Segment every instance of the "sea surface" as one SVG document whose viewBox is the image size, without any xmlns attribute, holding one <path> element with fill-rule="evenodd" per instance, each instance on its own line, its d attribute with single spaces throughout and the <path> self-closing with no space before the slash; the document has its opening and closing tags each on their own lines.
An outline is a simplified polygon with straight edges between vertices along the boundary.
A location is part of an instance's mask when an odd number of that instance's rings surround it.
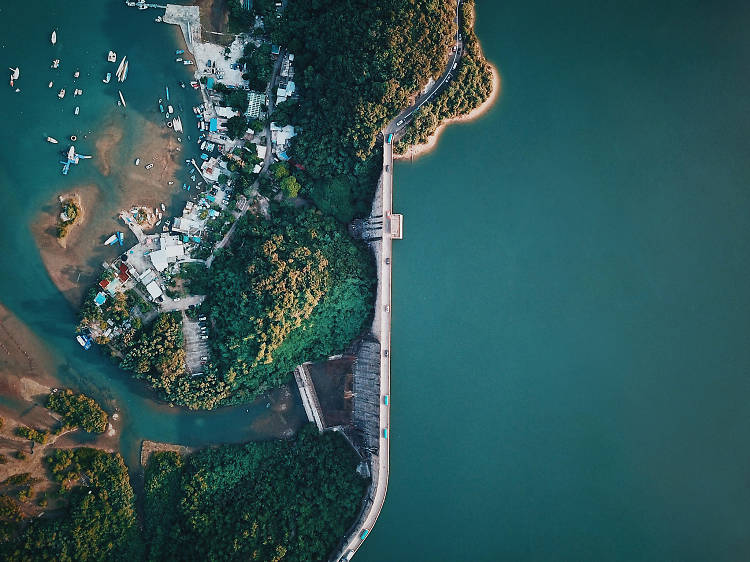
<svg viewBox="0 0 750 562">
<path fill-rule="evenodd" d="M 198 446 L 210 443 L 234 442 L 277 437 L 298 427 L 305 417 L 297 396 L 285 399 L 278 393 L 250 405 L 207 413 L 190 412 L 154 401 L 150 392 L 94 349 L 84 353 L 73 337 L 78 315 L 51 281 L 40 256 L 32 231 L 42 209 L 49 208 L 59 194 L 90 184 L 98 188 L 97 209 L 87 209 L 88 221 L 96 221 L 101 233 L 121 230 L 129 234 L 126 243 L 135 241 L 115 215 L 123 191 L 138 190 L 139 186 L 121 184 L 123 168 L 133 168 L 132 153 L 145 141 L 143 121 L 164 124 L 157 105 L 160 97 L 167 107 L 165 85 L 170 88 L 170 102 L 184 123 L 183 158 L 197 157 L 195 120 L 191 107 L 201 102 L 198 92 L 178 87 L 179 80 L 189 82 L 193 68 L 175 62 L 175 50 L 185 47 L 177 27 L 153 22 L 163 10 L 138 11 L 119 1 L 96 2 L 80 0 L 61 2 L 30 0 L 22 2 L 4 2 L 0 8 L 0 67 L 21 67 L 17 94 L 6 82 L 0 89 L 3 118 L 0 133 L 0 301 L 32 329 L 56 361 L 53 374 L 61 385 L 76 387 L 120 412 L 123 430 L 119 444 L 131 469 L 136 467 L 142 438 Z M 102 176 L 95 158 L 71 167 L 68 176 L 61 176 L 61 151 L 68 149 L 70 135 L 77 135 L 76 148 L 80 154 L 96 154 L 96 141 L 103 130 L 114 126 L 122 131 L 122 140 L 113 152 L 111 175 Z M 182 181 L 192 183 L 182 167 L 165 199 L 172 214 L 180 212 L 187 193 L 181 190 Z M 114 75 L 117 66 L 106 61 L 108 50 L 115 50 L 120 61 L 126 54 L 130 63 L 127 81 L 117 85 Z M 103 258 L 113 259 L 120 250 L 116 247 L 99 252 L 89 265 L 96 269 Z M 117 107 L 118 89 L 122 90 L 128 108 Z M 50 44 L 51 30 L 57 29 L 57 45 Z M 57 146 L 44 141 L 48 135 L 61 141 Z M 109 85 L 101 82 L 107 72 L 114 74 Z M 283 402 L 289 409 L 284 412 L 275 411 L 274 407 Z M 60 69 L 50 69 L 52 59 L 60 59 Z M 83 96 L 72 97 L 76 87 L 84 90 Z M 66 96 L 61 101 L 56 94 L 64 86 Z M 78 68 L 82 76 L 75 82 L 72 75 Z M 80 115 L 74 116 L 74 106 L 80 106 Z"/>
<path fill-rule="evenodd" d="M 394 243 L 390 484 L 383 513 L 355 559 L 362 561 L 750 561 L 750 191 L 750 34 L 750 5 L 745 2 L 478 1 L 478 31 L 485 53 L 503 75 L 502 96 L 491 111 L 475 122 L 448 127 L 432 154 L 394 167 L 394 210 L 404 213 L 405 240 Z"/>
</svg>

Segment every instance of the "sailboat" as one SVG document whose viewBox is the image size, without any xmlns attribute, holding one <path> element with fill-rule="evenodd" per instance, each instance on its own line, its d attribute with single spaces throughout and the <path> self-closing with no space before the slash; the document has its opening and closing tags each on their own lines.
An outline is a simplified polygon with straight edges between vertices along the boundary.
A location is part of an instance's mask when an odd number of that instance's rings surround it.
<svg viewBox="0 0 750 562">
<path fill-rule="evenodd" d="M 118 94 L 119 94 L 120 101 L 123 107 L 126 107 L 126 104 L 123 96 L 120 90 L 118 90 Z"/>
<path fill-rule="evenodd" d="M 53 30 L 52 34 L 51 35 L 51 42 L 54 46 L 56 44 L 57 40 L 56 30 Z"/>
<path fill-rule="evenodd" d="M 121 61 L 115 74 L 118 79 L 118 81 L 122 81 L 121 78 L 124 68 L 125 68 L 127 56 L 125 56 Z"/>
</svg>

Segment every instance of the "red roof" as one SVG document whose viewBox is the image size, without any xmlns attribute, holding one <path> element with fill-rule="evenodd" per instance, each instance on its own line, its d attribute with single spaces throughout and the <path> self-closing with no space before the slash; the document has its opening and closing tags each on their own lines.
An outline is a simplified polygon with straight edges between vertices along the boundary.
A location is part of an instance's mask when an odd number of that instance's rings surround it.
<svg viewBox="0 0 750 562">
<path fill-rule="evenodd" d="M 120 281 L 124 283 L 128 280 L 129 276 L 126 265 L 121 263 L 119 267 L 119 273 L 118 277 Z"/>
<path fill-rule="evenodd" d="M 109 284 L 109 280 L 105 279 L 104 279 L 100 281 L 99 284 L 102 288 L 102 289 L 106 289 Z"/>
</svg>

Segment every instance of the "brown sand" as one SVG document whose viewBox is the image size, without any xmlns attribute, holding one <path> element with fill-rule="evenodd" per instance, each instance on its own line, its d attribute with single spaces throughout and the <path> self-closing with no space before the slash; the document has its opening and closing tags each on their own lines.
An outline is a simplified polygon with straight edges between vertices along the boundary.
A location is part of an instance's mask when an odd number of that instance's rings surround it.
<svg viewBox="0 0 750 562">
<path fill-rule="evenodd" d="M 168 185 L 181 163 L 180 144 L 171 130 L 146 120 L 133 113 L 129 118 L 140 120 L 137 126 L 142 132 L 141 141 L 131 153 L 122 147 L 122 129 L 117 120 L 122 118 L 116 114 L 96 140 L 96 164 L 104 175 L 116 186 L 115 197 L 103 197 L 102 189 L 112 187 L 91 185 L 76 187 L 75 192 L 80 196 L 87 215 L 66 241 L 66 248 L 56 242 L 56 227 L 59 205 L 57 200 L 43 209 L 32 228 L 42 259 L 51 279 L 73 307 L 78 307 L 84 294 L 96 281 L 101 271 L 101 262 L 115 258 L 120 252 L 134 243 L 134 239 L 118 216 L 121 210 L 142 205 L 153 209 L 173 196 L 174 186 Z M 103 241 L 115 231 L 122 231 L 126 236 L 125 246 L 103 246 Z M 142 159 L 139 166 L 133 165 L 136 158 Z M 146 170 L 145 165 L 154 162 L 153 168 Z"/>
<path fill-rule="evenodd" d="M 149 458 L 154 452 L 159 452 L 170 451 L 178 453 L 180 455 L 185 455 L 194 451 L 196 449 L 180 445 L 144 440 L 142 443 L 140 461 L 141 465 L 145 468 Z"/>
<path fill-rule="evenodd" d="M 45 397 L 49 392 L 50 386 L 55 384 L 55 379 L 50 376 L 54 363 L 51 356 L 44 348 L 36 336 L 16 317 L 0 304 L 0 394 L 25 401 L 32 402 Z"/>
<path fill-rule="evenodd" d="M 489 62 L 492 74 L 492 89 L 488 98 L 479 106 L 470 112 L 466 114 L 451 118 L 442 121 L 433 134 L 429 137 L 425 143 L 411 146 L 403 155 L 394 155 L 394 159 L 399 160 L 411 160 L 431 151 L 436 146 L 440 135 L 447 126 L 453 123 L 471 121 L 483 115 L 494 103 L 499 95 L 501 88 L 501 77 L 496 67 Z"/>
</svg>

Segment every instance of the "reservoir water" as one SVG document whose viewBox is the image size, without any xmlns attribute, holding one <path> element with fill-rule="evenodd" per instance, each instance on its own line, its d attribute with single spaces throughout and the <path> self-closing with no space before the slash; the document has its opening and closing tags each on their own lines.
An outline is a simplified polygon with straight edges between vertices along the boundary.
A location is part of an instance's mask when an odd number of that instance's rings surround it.
<svg viewBox="0 0 750 562">
<path fill-rule="evenodd" d="M 405 216 L 405 240 L 394 243 L 391 427 L 391 476 L 384 511 L 356 559 L 431 561 L 665 561 L 750 560 L 750 452 L 747 445 L 750 416 L 750 289 L 750 162 L 748 158 L 750 7 L 743 2 L 530 2 L 478 2 L 478 32 L 487 57 L 497 65 L 504 81 L 501 98 L 490 112 L 476 122 L 448 127 L 431 155 L 394 167 L 394 209 Z"/>
</svg>

